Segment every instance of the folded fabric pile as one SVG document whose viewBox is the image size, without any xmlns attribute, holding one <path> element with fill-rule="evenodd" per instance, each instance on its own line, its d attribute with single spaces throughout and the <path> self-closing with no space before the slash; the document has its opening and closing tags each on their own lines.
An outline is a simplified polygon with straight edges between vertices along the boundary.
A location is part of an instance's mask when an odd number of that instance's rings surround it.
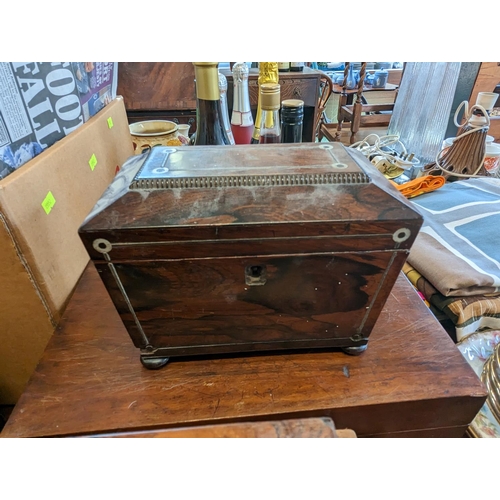
<svg viewBox="0 0 500 500">
<path fill-rule="evenodd" d="M 446 296 L 467 296 L 481 294 L 500 294 L 500 246 L 498 242 L 500 223 L 500 179 L 488 178 L 475 178 L 446 184 L 436 192 L 425 194 L 412 201 L 424 218 L 424 223 L 410 251 L 408 262 L 428 280 L 441 293 Z"/>
<path fill-rule="evenodd" d="M 453 321 L 457 329 L 457 340 L 479 328 L 500 328 L 500 248 L 499 242 L 500 214 L 500 179 L 483 177 L 448 183 L 435 192 L 425 194 L 412 201 L 424 217 L 424 223 L 410 251 L 407 262 L 418 274 L 405 272 L 409 278 L 429 303 L 442 311 Z"/>
<path fill-rule="evenodd" d="M 480 330 L 491 329 L 500 329 L 500 296 L 479 295 L 452 297 L 447 297 L 437 291 L 435 287 L 410 265 L 405 263 L 402 270 L 408 279 L 439 320 L 443 319 L 443 315 L 451 321 L 455 328 L 457 342 L 472 334 Z"/>
</svg>

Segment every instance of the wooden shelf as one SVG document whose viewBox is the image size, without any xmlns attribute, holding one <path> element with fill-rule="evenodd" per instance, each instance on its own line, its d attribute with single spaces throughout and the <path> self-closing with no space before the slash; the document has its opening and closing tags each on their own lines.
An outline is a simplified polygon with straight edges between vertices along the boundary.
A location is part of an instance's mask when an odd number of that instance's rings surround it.
<svg viewBox="0 0 500 500">
<path fill-rule="evenodd" d="M 482 62 L 475 81 L 469 100 L 470 105 L 475 103 L 479 92 L 494 92 L 500 82 L 500 63 L 496 62 Z M 494 137 L 495 142 L 500 142 L 500 116 L 493 116 L 495 117 L 490 117 L 491 121 L 488 134 Z"/>
</svg>

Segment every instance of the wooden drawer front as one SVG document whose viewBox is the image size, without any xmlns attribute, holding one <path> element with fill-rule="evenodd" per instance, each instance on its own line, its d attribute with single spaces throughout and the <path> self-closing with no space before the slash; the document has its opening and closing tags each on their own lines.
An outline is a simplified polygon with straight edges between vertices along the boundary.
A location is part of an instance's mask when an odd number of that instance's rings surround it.
<svg viewBox="0 0 500 500">
<path fill-rule="evenodd" d="M 146 342 L 156 348 L 168 349 L 171 356 L 256 351 L 308 347 L 312 348 L 352 346 L 359 342 L 365 343 L 390 291 L 404 258 L 402 253 L 395 257 L 393 268 L 388 268 L 392 254 L 388 252 L 374 252 L 367 254 L 355 253 L 340 257 L 335 256 L 335 265 L 328 266 L 332 261 L 331 254 L 276 256 L 252 256 L 236 258 L 142 261 L 114 263 L 114 269 L 127 296 L 119 289 L 114 275 L 106 263 L 95 264 L 136 347 L 145 348 Z M 251 265 L 266 271 L 263 285 L 253 286 L 245 272 Z M 145 336 L 138 334 L 138 321 Z M 305 291 L 299 298 L 296 293 L 298 289 Z"/>
</svg>

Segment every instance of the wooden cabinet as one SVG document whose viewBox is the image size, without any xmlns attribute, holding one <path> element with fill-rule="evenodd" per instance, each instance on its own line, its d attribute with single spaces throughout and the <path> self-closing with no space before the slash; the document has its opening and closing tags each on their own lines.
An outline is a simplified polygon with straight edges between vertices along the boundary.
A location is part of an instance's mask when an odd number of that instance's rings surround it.
<svg viewBox="0 0 500 500">
<path fill-rule="evenodd" d="M 279 82 L 281 86 L 281 100 L 290 99 L 300 99 L 304 101 L 304 117 L 303 134 L 302 138 L 303 142 L 315 142 L 314 124 L 314 120 L 317 110 L 320 85 L 321 72 L 305 67 L 303 72 L 295 72 L 279 73 Z M 255 120 L 258 98 L 258 69 L 252 67 L 249 72 L 249 86 L 250 104 Z M 225 75 L 228 81 L 228 88 L 227 95 L 229 112 L 232 113 L 233 97 L 233 80 L 231 71 L 228 69 L 220 69 L 221 73 Z"/>
<path fill-rule="evenodd" d="M 196 131 L 196 93 L 194 79 L 194 68 L 192 62 L 120 62 L 118 73 L 118 94 L 123 96 L 130 123 L 153 119 L 165 119 L 180 123 L 191 123 L 190 134 Z M 279 81 L 281 88 L 281 99 L 301 99 L 305 102 L 304 111 L 303 142 L 314 142 L 314 120 L 317 110 L 321 73 L 306 67 L 303 72 L 279 73 Z M 258 69 L 251 68 L 249 78 L 249 91 L 252 110 L 255 119 L 258 97 Z M 231 116 L 233 100 L 233 85 L 232 72 L 228 69 L 220 69 L 228 81 L 227 95 L 229 114 Z"/>
<path fill-rule="evenodd" d="M 123 96 L 130 124 L 142 120 L 162 119 L 169 120 L 179 123 L 187 123 L 191 124 L 190 133 L 194 132 L 196 128 L 196 95 L 194 79 L 194 68 L 192 62 L 120 62 L 118 72 L 118 86 L 117 93 Z"/>
</svg>

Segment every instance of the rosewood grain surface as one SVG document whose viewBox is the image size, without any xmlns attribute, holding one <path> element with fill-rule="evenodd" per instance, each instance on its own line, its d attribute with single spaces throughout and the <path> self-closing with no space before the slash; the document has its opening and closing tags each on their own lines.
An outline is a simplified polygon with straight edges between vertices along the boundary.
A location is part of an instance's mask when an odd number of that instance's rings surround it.
<svg viewBox="0 0 500 500">
<path fill-rule="evenodd" d="M 122 171 L 126 179 L 117 177 L 110 187 L 115 196 L 104 195 L 93 214 L 80 229 L 80 234 L 136 346 L 149 358 L 303 348 L 364 347 L 376 320 L 422 223 L 422 217 L 363 156 L 338 144 L 329 145 L 307 144 L 282 146 L 193 147 L 177 150 L 156 147 L 142 163 L 138 160 Z"/>
<path fill-rule="evenodd" d="M 358 333 L 368 337 L 390 290 L 378 288 L 387 268 L 388 282 L 395 279 L 406 256 L 398 253 L 389 269 L 388 263 L 392 254 L 388 252 L 368 255 L 322 256 L 234 259 L 156 262 L 116 264 L 115 268 L 151 346 L 168 349 L 167 355 L 185 355 L 251 351 L 271 349 L 324 347 L 356 345 L 349 338 Z M 121 316 L 137 347 L 146 347 L 113 276 L 106 264 L 97 264 L 98 269 Z M 268 281 L 265 286 L 245 286 L 244 269 L 253 265 L 266 267 Z"/>
<path fill-rule="evenodd" d="M 227 356 L 219 358 L 176 359 L 159 371 L 148 371 L 139 363 L 138 354 L 93 265 L 89 264 L 71 299 L 59 328 L 52 338 L 25 392 L 14 409 L 2 433 L 1 437 L 64 436 L 165 429 L 220 424 L 319 417 L 330 417 L 338 428 L 351 428 L 360 437 L 405 437 L 409 436 L 460 437 L 486 400 L 485 388 L 441 326 L 431 314 L 403 275 L 399 276 L 372 333 L 368 350 L 360 356 L 352 357 L 340 352 L 322 351 L 265 355 Z"/>
<path fill-rule="evenodd" d="M 359 153 L 335 143 L 330 145 L 309 144 L 289 145 L 234 146 L 230 148 L 217 146 L 194 146 L 169 153 L 164 165 L 169 172 L 150 181 L 137 175 L 139 186 L 120 191 L 118 186 L 127 181 L 117 177 L 111 187 L 116 186 L 118 196 L 100 209 L 82 228 L 81 233 L 100 230 L 139 229 L 149 235 L 152 227 L 159 231 L 166 230 L 195 240 L 204 239 L 211 234 L 212 238 L 220 240 L 237 231 L 238 239 L 252 236 L 260 238 L 303 235 L 311 236 L 323 234 L 315 231 L 317 223 L 323 223 L 323 230 L 329 225 L 340 226 L 345 234 L 361 234 L 357 231 L 364 225 L 363 233 L 378 231 L 385 224 L 421 220 L 414 206 L 398 193 L 376 169 Z M 193 188 L 162 187 L 165 183 L 186 178 L 186 183 L 193 182 Z M 245 179 L 249 185 L 229 185 L 222 187 L 214 182 L 228 179 Z M 282 185 L 277 185 L 278 179 L 299 178 Z M 132 178 L 141 167 L 139 163 L 129 170 Z M 333 177 L 331 181 L 319 182 L 315 176 Z M 157 148 L 157 157 L 168 148 Z M 205 186 L 203 179 L 213 183 L 212 187 Z M 269 231 L 262 233 L 262 225 L 266 225 Z M 259 185 L 253 185 L 256 179 L 262 179 Z M 126 234 L 134 239 L 134 231 Z M 93 251 L 90 243 L 87 250 Z"/>
</svg>

